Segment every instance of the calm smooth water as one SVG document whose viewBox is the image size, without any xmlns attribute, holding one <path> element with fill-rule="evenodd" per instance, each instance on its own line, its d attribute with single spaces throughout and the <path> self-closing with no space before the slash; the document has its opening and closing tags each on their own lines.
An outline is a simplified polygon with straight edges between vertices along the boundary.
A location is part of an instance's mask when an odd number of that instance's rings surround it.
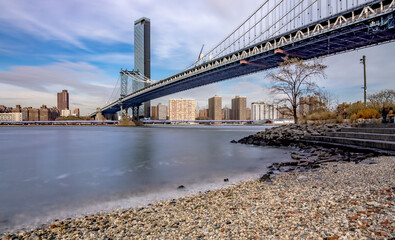
<svg viewBox="0 0 395 240">
<path fill-rule="evenodd" d="M 209 188 L 217 184 L 221 186 L 231 183 L 247 174 L 258 177 L 270 163 L 289 159 L 288 150 L 275 148 L 268 148 L 229 143 L 233 139 L 239 139 L 250 134 L 263 130 L 264 127 L 231 126 L 227 127 L 122 127 L 0 127 L 0 232 L 43 223 L 46 219 L 61 218 L 119 207 L 130 207 L 182 193 L 204 186 Z M 186 188 L 182 190 L 176 190 L 182 183 Z M 224 183 L 223 178 L 229 178 L 229 183 Z"/>
</svg>

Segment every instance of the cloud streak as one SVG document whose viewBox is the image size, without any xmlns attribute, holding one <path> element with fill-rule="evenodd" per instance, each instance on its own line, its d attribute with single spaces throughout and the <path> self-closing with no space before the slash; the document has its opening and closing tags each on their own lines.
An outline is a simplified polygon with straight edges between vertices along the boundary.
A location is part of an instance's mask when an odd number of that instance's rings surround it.
<svg viewBox="0 0 395 240">
<path fill-rule="evenodd" d="M 90 109 L 94 109 L 98 103 L 96 98 L 100 98 L 102 103 L 109 96 L 112 90 L 113 86 L 107 84 L 106 74 L 96 67 L 92 65 L 82 62 L 78 62 L 74 63 L 70 62 L 64 62 L 60 63 L 56 63 L 44 66 L 18 66 L 12 67 L 10 71 L 4 72 L 0 72 L 0 83 L 6 86 L 9 85 L 19 87 L 15 89 L 23 88 L 31 91 L 37 93 L 56 95 L 56 92 L 66 88 L 76 96 L 82 96 L 85 100 L 90 97 L 94 97 L 96 102 L 94 106 L 90 106 Z M 0 95 L 5 98 L 10 91 L 10 87 L 3 87 L 0 91 Z M 30 96 L 25 94 L 19 94 L 19 97 Z M 26 91 L 19 90 L 25 93 Z"/>
</svg>

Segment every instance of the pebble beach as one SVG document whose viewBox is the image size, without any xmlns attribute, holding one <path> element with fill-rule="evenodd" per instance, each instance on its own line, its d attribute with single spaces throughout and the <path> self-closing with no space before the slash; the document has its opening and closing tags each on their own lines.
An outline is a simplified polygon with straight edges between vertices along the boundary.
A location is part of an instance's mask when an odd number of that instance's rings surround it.
<svg viewBox="0 0 395 240">
<path fill-rule="evenodd" d="M 232 185 L 221 189 L 156 203 L 142 208 L 124 209 L 77 218 L 57 221 L 33 230 L 0 234 L 0 239 L 393 239 L 395 235 L 395 209 L 394 205 L 395 183 L 395 157 L 382 156 L 368 159 L 357 164 L 353 162 L 333 162 L 322 164 L 320 168 L 305 172 L 287 172 L 276 175 L 269 181 L 252 180 Z"/>
</svg>

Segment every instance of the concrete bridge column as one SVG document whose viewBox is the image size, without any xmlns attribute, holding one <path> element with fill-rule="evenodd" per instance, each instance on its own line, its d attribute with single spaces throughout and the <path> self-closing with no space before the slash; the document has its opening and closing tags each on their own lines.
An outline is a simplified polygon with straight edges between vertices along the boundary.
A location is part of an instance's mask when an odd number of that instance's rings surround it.
<svg viewBox="0 0 395 240">
<path fill-rule="evenodd" d="M 122 120 L 127 120 L 128 118 L 128 107 L 126 107 L 122 105 L 121 106 L 121 114 Z"/>
<path fill-rule="evenodd" d="M 100 109 L 101 108 L 97 108 L 97 113 L 95 117 L 95 120 L 98 121 L 104 121 L 105 119 L 105 118 L 102 113 Z"/>
</svg>

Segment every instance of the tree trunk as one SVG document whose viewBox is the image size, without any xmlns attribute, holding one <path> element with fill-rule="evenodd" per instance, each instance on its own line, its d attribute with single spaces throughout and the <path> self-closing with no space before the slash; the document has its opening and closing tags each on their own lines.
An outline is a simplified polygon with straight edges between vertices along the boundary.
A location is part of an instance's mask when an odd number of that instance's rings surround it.
<svg viewBox="0 0 395 240">
<path fill-rule="evenodd" d="M 293 111 L 294 121 L 296 125 L 298 123 L 297 108 L 296 106 L 293 106 Z"/>
</svg>

